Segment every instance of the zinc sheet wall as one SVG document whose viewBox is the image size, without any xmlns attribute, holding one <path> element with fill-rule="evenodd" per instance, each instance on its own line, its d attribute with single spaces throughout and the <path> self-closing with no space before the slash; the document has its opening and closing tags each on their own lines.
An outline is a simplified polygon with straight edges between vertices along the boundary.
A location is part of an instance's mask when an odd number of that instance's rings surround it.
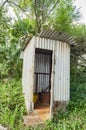
<svg viewBox="0 0 86 130">
<path fill-rule="evenodd" d="M 27 110 L 29 109 L 30 111 L 30 103 L 33 102 L 33 90 L 34 78 L 33 80 L 34 74 L 34 60 L 35 56 L 34 58 L 35 52 L 34 43 L 34 39 L 35 38 L 31 39 L 29 43 L 25 49 L 24 51 L 23 58 L 23 72 L 22 79 L 23 91 L 25 95 L 25 99 Z"/>
<path fill-rule="evenodd" d="M 56 48 L 55 53 L 55 70 L 54 85 L 54 100 L 57 101 L 68 101 L 70 98 L 70 48 L 69 44 L 60 42 L 57 41 L 56 47 L 54 48 Z"/>
<path fill-rule="evenodd" d="M 35 40 L 35 48 L 39 48 L 44 49 L 53 50 L 52 61 L 52 68 L 51 83 L 51 87 L 53 87 L 52 91 L 54 100 L 57 101 L 68 101 L 70 98 L 70 45 L 65 42 L 57 41 L 44 38 L 36 37 Z"/>
<path fill-rule="evenodd" d="M 55 46 L 56 41 L 54 40 L 52 40 L 44 38 L 36 37 L 35 40 L 35 47 L 38 48 L 42 49 L 53 50 L 54 52 Z"/>
</svg>

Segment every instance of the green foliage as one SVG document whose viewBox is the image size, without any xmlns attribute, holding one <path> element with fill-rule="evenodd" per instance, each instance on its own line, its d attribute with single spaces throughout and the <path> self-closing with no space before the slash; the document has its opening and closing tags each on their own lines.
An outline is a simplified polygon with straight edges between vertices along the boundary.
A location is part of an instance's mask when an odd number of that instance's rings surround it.
<svg viewBox="0 0 86 130">
<path fill-rule="evenodd" d="M 55 19 L 54 17 L 54 29 L 62 32 L 66 32 L 69 33 L 70 32 L 74 21 L 78 19 L 77 18 L 81 17 L 79 15 L 79 11 L 75 9 L 77 8 L 73 5 L 73 1 L 72 0 L 68 0 L 64 1 L 66 0 L 61 0 L 60 2 L 59 0 L 59 5 L 58 6 L 55 14 L 54 15 Z"/>
<path fill-rule="evenodd" d="M 20 69 L 21 71 L 21 67 L 22 65 L 20 59 L 19 61 L 20 51 L 18 41 L 18 39 L 11 40 L 13 39 L 11 34 L 11 30 L 10 32 L 12 26 L 10 24 L 10 19 L 11 18 L 7 17 L 6 13 L 6 9 L 4 12 L 4 8 L 0 13 L 0 79 L 2 79 L 8 77 L 18 77 L 22 74 L 19 73 L 21 73 Z"/>
<path fill-rule="evenodd" d="M 6 16 L 6 9 L 2 11 L 0 11 L 0 45 L 5 44 L 6 41 L 8 41 L 9 35 L 8 36 L 9 30 L 9 24 L 10 18 Z"/>
<path fill-rule="evenodd" d="M 20 125 L 23 120 L 23 114 L 26 113 L 24 102 L 24 98 L 22 93 L 21 84 L 21 80 L 18 81 L 17 79 L 11 80 L 12 79 L 7 80 L 9 79 L 5 79 L 1 82 L 3 83 L 0 83 L 0 90 L 1 88 L 0 95 L 0 124 L 6 125 L 9 129 L 15 130 L 18 125 Z"/>
<path fill-rule="evenodd" d="M 0 58 L 1 59 L 0 62 L 0 78 L 2 79 L 8 77 L 16 77 L 17 78 L 21 76 L 22 62 L 20 59 L 20 47 L 18 47 L 17 43 L 13 44 L 8 44 L 10 45 L 6 47 L 6 45 L 1 46 L 0 53 L 1 53 Z"/>
<path fill-rule="evenodd" d="M 52 0 L 54 1 L 48 0 L 25 0 L 27 1 L 23 0 L 19 2 L 19 4 L 22 8 L 26 10 L 27 13 L 29 11 L 30 13 L 29 17 L 34 20 L 36 21 L 36 33 L 38 33 L 43 29 L 43 25 L 46 25 L 47 22 L 49 17 L 50 17 L 50 16 L 53 11 L 55 7 L 56 9 L 57 3 L 58 5 L 59 0 Z"/>
<path fill-rule="evenodd" d="M 19 16 L 18 19 L 18 21 L 14 23 L 16 24 L 11 24 L 11 26 L 8 24 L 10 24 L 9 17 L 6 17 L 6 15 L 4 11 L 4 9 L 1 13 L 0 18 L 1 18 L 0 23 L 0 79 L 2 79 L 8 77 L 12 77 L 10 78 L 14 77 L 19 78 L 21 77 L 22 69 L 22 60 L 20 60 L 21 49 L 23 45 L 21 45 L 20 38 L 25 35 L 29 33 L 33 35 L 34 33 L 35 35 L 35 21 L 31 21 L 31 20 L 27 18 L 22 20 L 22 18 L 21 20 Z"/>
<path fill-rule="evenodd" d="M 33 20 L 32 22 L 30 19 L 26 18 L 27 19 L 22 19 L 18 18 L 18 21 L 14 24 L 11 32 L 13 33 L 11 34 L 17 38 L 21 37 L 29 33 L 34 35 L 35 33 L 35 21 Z"/>
<path fill-rule="evenodd" d="M 85 109 L 86 105 L 85 100 L 86 102 L 86 82 L 84 83 L 80 83 L 80 78 L 78 82 L 79 83 L 71 83 L 71 100 L 68 106 L 68 110 L 72 111 L 77 108 L 78 110 L 81 109 Z M 85 77 L 86 79 L 86 76 Z M 81 80 L 82 80 L 82 79 L 81 78 Z"/>
</svg>

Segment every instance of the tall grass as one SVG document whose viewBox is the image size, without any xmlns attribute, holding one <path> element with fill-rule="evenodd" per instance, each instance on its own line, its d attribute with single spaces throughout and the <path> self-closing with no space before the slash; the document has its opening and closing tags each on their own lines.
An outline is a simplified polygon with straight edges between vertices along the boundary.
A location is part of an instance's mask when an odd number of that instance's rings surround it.
<svg viewBox="0 0 86 130">
<path fill-rule="evenodd" d="M 0 124 L 4 125 L 10 129 L 15 130 L 16 130 L 18 125 L 20 125 L 23 121 L 23 114 L 26 112 L 25 109 L 23 94 L 22 93 L 21 80 L 17 81 L 19 80 L 14 79 L 13 80 L 3 81 L 2 82 L 1 84 L 0 82 L 0 91 L 1 89 L 0 94 Z"/>
</svg>

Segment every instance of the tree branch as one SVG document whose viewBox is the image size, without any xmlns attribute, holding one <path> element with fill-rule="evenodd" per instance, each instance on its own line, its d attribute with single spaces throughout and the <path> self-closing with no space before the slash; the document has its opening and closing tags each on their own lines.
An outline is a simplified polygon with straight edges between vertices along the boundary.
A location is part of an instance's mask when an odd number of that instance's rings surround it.
<svg viewBox="0 0 86 130">
<path fill-rule="evenodd" d="M 48 14 L 49 16 L 50 14 L 53 10 L 59 1 L 59 0 L 56 1 L 56 2 L 51 9 Z"/>
<path fill-rule="evenodd" d="M 51 13 L 59 1 L 59 0 L 56 1 L 56 2 L 50 10 L 48 14 L 46 14 L 46 15 L 43 19 L 41 24 L 45 23 L 44 22 Z"/>
<path fill-rule="evenodd" d="M 40 28 L 41 29 L 39 21 L 40 19 L 37 13 L 37 0 L 35 0 L 34 3 L 34 10 L 36 21 L 37 27 L 37 31 L 36 29 L 37 33 L 40 32 Z"/>
<path fill-rule="evenodd" d="M 5 0 L 1 6 L 1 10 L 0 8 L 1 11 L 2 9 L 8 1 L 9 0 Z"/>
<path fill-rule="evenodd" d="M 21 8 L 21 6 L 12 1 L 6 0 L 5 0 L 3 4 L 1 5 L 1 9 L 0 10 L 2 10 L 6 3 L 12 4 L 16 6 L 22 10 L 24 11 L 25 10 Z"/>
<path fill-rule="evenodd" d="M 22 10 L 24 11 L 21 7 L 21 6 L 12 1 L 8 1 L 9 4 L 12 4 L 16 6 Z"/>
</svg>

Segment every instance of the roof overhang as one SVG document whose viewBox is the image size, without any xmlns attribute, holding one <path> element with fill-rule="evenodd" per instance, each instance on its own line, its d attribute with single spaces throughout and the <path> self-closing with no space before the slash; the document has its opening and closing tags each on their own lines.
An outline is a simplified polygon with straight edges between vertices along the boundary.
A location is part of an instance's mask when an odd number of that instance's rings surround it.
<svg viewBox="0 0 86 130">
<path fill-rule="evenodd" d="M 77 45 L 77 44 L 74 39 L 73 37 L 66 33 L 59 32 L 51 30 L 44 30 L 39 34 L 35 36 L 37 36 L 41 38 L 44 38 L 58 41 L 66 42 L 72 46 Z M 23 52 L 26 47 L 28 43 L 29 45 L 29 42 L 32 38 L 32 36 L 27 36 L 27 38 L 25 40 L 25 45 L 22 50 L 23 50 Z"/>
<path fill-rule="evenodd" d="M 74 39 L 74 38 L 69 35 L 69 34 L 55 31 L 51 30 L 46 30 L 42 31 L 39 35 L 39 37 L 44 38 L 55 40 L 66 42 L 70 44 L 71 45 L 77 45 L 77 44 Z"/>
</svg>

